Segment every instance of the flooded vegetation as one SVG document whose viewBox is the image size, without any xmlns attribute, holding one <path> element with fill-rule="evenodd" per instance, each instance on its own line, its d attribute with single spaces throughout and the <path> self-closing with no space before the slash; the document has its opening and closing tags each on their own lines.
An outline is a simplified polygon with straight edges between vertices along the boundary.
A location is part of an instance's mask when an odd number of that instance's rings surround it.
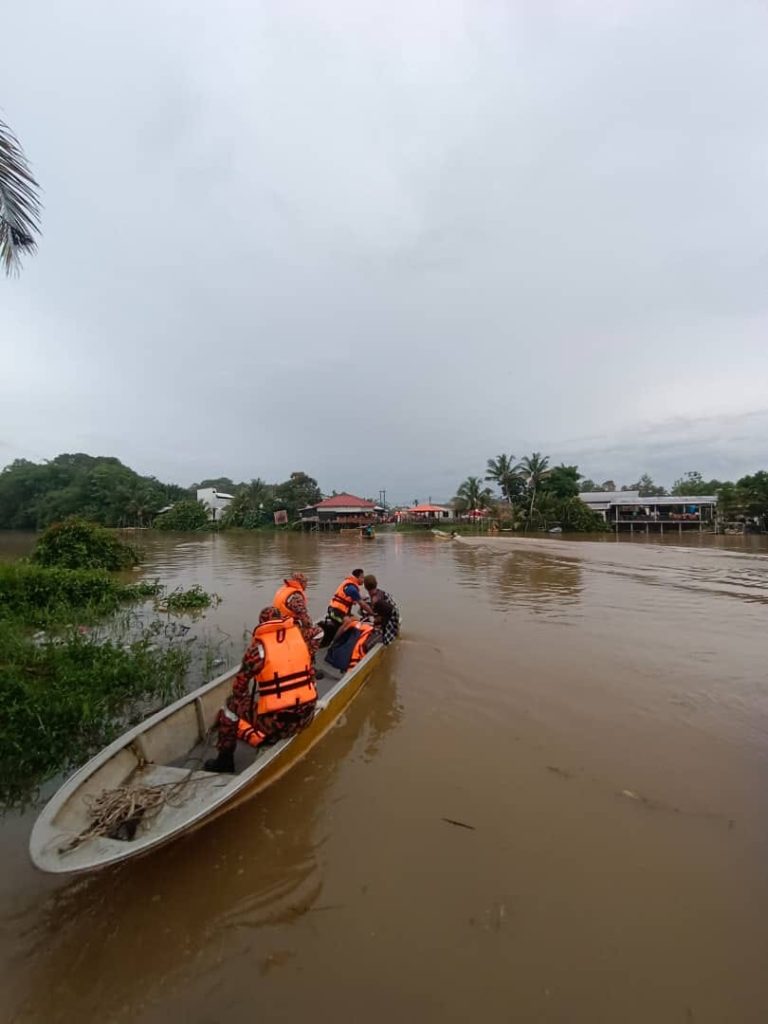
<svg viewBox="0 0 768 1024">
<path fill-rule="evenodd" d="M 360 561 L 398 599 L 405 632 L 342 720 L 300 766 L 268 790 L 207 827 L 136 863 L 81 879 L 54 879 L 33 871 L 25 849 L 34 812 L 6 813 L 2 824 L 0 918 L 3 922 L 2 983 L 11 1020 L 21 1022 L 208 1020 L 245 1018 L 253 1009 L 254 988 L 288 1020 L 336 1004 L 344 992 L 344 1019 L 500 1020 L 763 1021 L 767 1010 L 765 863 L 766 691 L 763 668 L 768 549 L 762 537 L 693 538 L 687 546 L 606 537 L 598 541 L 471 538 L 444 545 L 427 536 L 393 534 L 364 545 L 358 537 L 250 534 L 150 535 L 146 542 L 146 575 L 172 588 L 196 584 L 223 597 L 205 621 L 222 639 L 221 656 L 233 663 L 263 601 L 288 569 L 301 566 L 309 577 L 309 606 L 318 615 L 342 576 Z"/>
<path fill-rule="evenodd" d="M 57 773 L 76 766 L 124 730 L 128 722 L 143 719 L 152 707 L 162 707 L 182 692 L 195 653 L 186 641 L 190 626 L 169 619 L 170 614 L 199 612 L 218 600 L 196 585 L 186 590 L 179 586 L 169 593 L 155 580 L 123 581 L 103 568 L 124 568 L 137 562 L 138 553 L 107 531 L 79 520 L 48 529 L 30 551 L 30 558 L 0 563 L 0 807 L 9 808 L 35 801 L 40 787 Z"/>
</svg>

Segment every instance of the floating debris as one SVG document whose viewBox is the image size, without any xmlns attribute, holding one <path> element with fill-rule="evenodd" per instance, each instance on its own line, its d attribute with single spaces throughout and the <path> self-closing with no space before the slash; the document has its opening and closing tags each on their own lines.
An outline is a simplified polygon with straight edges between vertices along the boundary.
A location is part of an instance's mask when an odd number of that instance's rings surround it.
<svg viewBox="0 0 768 1024">
<path fill-rule="evenodd" d="M 452 819 L 446 817 L 442 817 L 441 820 L 454 826 L 455 826 L 470 830 L 476 830 L 475 826 L 468 824 L 458 820 Z"/>
</svg>

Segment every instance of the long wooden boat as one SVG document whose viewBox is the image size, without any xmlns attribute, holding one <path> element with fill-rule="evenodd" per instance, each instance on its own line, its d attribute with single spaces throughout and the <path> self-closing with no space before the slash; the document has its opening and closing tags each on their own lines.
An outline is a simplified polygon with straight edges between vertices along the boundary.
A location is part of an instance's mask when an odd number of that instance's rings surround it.
<svg viewBox="0 0 768 1024">
<path fill-rule="evenodd" d="M 238 743 L 234 774 L 211 773 L 201 769 L 204 759 L 216 753 L 209 739 L 220 707 L 224 705 L 237 669 L 232 669 L 132 728 L 84 765 L 57 791 L 40 814 L 29 837 L 32 862 L 45 873 L 73 873 L 90 871 L 144 854 L 192 830 L 256 794 L 287 772 L 324 736 L 364 684 L 385 649 L 378 644 L 355 667 L 342 674 L 319 658 L 326 678 L 318 682 L 318 699 L 313 719 L 308 726 L 294 736 L 257 750 Z M 72 845 L 73 841 L 90 827 L 92 801 L 105 791 L 140 786 L 168 787 L 174 795 L 160 810 L 141 819 L 132 839 L 122 839 L 99 836 Z"/>
</svg>

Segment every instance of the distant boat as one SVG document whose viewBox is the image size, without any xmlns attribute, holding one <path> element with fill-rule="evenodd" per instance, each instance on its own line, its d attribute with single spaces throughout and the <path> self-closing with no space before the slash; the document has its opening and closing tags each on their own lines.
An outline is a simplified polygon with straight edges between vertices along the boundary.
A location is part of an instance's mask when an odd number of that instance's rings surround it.
<svg viewBox="0 0 768 1024">
<path fill-rule="evenodd" d="M 362 539 L 372 540 L 375 539 L 375 532 L 373 526 L 361 526 L 360 533 Z"/>
<path fill-rule="evenodd" d="M 448 541 L 456 539 L 456 533 L 448 533 L 444 531 L 434 528 L 431 532 L 436 539 L 441 540 L 448 540 Z"/>
<path fill-rule="evenodd" d="M 560 534 L 563 532 L 562 527 L 558 526 L 552 526 L 548 531 L 549 534 Z"/>
</svg>

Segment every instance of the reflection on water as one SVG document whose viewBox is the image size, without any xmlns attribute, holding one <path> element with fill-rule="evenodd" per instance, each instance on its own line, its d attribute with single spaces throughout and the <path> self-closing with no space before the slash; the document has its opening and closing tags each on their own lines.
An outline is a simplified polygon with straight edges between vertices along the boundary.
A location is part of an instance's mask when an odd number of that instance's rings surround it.
<svg viewBox="0 0 768 1024">
<path fill-rule="evenodd" d="M 319 617 L 339 582 L 353 567 L 373 571 L 402 607 L 405 633 L 339 724 L 298 768 L 253 801 L 144 861 L 92 878 L 70 881 L 34 873 L 25 854 L 31 816 L 7 816 L 0 827 L 0 983 L 12 1022 L 110 1020 L 153 1024 L 331 1016 L 340 1022 L 447 1021 L 755 1022 L 768 1020 L 767 875 L 768 695 L 765 660 L 768 547 L 764 538 L 614 539 L 491 539 L 442 544 L 429 536 L 382 535 L 371 545 L 355 537 L 240 534 L 168 536 L 146 534 L 147 572 L 171 587 L 199 583 L 224 599 L 202 619 L 201 629 L 227 633 L 226 657 L 234 664 L 259 611 L 288 571 L 300 567 L 309 577 L 309 608 Z"/>
</svg>

